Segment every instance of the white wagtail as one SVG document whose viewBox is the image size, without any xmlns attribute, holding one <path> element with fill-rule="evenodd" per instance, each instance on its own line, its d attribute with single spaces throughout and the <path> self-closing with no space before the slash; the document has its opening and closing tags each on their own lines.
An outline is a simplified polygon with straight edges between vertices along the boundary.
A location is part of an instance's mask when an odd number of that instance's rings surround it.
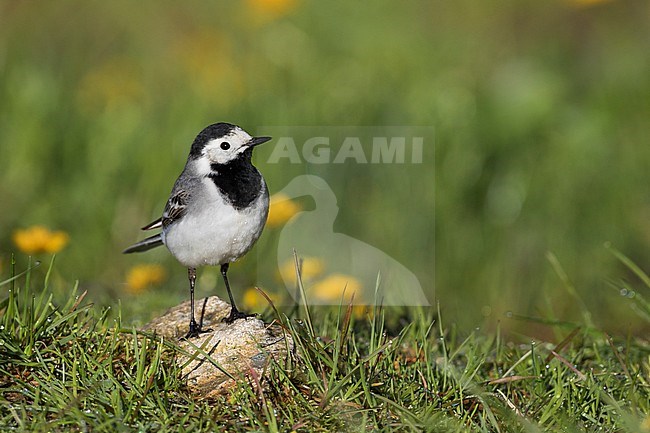
<svg viewBox="0 0 650 433">
<path fill-rule="evenodd" d="M 162 229 L 161 233 L 149 237 L 126 249 L 124 253 L 142 252 L 164 244 L 178 261 L 187 267 L 190 287 L 191 317 L 186 338 L 197 336 L 201 332 L 202 321 L 196 322 L 194 312 L 194 292 L 196 277 L 196 267 L 203 265 L 219 265 L 231 303 L 231 312 L 223 321 L 230 323 L 237 319 L 252 316 L 241 312 L 237 309 L 227 278 L 229 263 L 234 262 L 248 252 L 259 237 L 267 219 L 269 204 L 269 195 L 265 181 L 259 171 L 252 165 L 251 158 L 254 147 L 268 141 L 272 137 L 253 137 L 238 126 L 226 123 L 218 123 L 207 126 L 194 139 L 184 170 L 175 182 L 161 218 L 145 226 L 141 230 Z"/>
</svg>

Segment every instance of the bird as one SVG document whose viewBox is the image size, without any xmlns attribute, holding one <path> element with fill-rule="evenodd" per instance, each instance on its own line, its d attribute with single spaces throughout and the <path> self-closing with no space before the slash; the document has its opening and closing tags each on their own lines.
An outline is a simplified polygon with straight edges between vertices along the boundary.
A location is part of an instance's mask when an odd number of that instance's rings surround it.
<svg viewBox="0 0 650 433">
<path fill-rule="evenodd" d="M 207 330 L 202 329 L 203 313 L 200 322 L 196 321 L 194 311 L 194 293 L 196 282 L 196 269 L 200 266 L 219 266 L 231 304 L 230 314 L 222 320 L 228 324 L 238 319 L 253 316 L 242 312 L 236 306 L 227 276 L 229 264 L 245 255 L 259 238 L 266 222 L 269 208 L 269 192 L 264 178 L 250 160 L 255 147 L 272 139 L 266 136 L 254 137 L 237 125 L 221 122 L 208 125 L 198 134 L 192 143 L 185 167 L 174 184 L 161 217 L 141 228 L 147 230 L 162 229 L 159 233 L 142 240 L 124 250 L 124 254 L 142 252 L 164 245 L 179 262 L 188 269 L 191 309 L 189 328 L 185 338 L 196 337 Z"/>
</svg>

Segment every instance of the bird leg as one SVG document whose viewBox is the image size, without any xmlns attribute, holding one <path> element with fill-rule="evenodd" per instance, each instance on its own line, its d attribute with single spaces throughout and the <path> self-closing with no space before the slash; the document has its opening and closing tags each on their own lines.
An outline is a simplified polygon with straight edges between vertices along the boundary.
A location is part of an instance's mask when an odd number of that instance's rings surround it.
<svg viewBox="0 0 650 433">
<path fill-rule="evenodd" d="M 229 263 L 221 264 L 221 273 L 224 280 L 229 297 L 231 305 L 231 312 L 223 321 L 229 324 L 240 318 L 245 318 L 255 316 L 255 314 L 249 314 L 241 312 L 237 309 L 230 287 L 227 277 L 227 272 L 229 267 Z"/>
<path fill-rule="evenodd" d="M 194 293 L 196 278 L 196 268 L 189 267 L 188 270 L 188 277 L 190 285 L 191 316 L 188 333 L 186 334 L 185 339 L 190 338 L 197 337 L 201 331 L 201 326 L 197 323 L 195 319 L 194 306 Z"/>
<path fill-rule="evenodd" d="M 204 317 L 207 304 L 209 298 L 205 296 L 204 301 L 202 306 L 201 313 L 199 323 L 199 332 L 212 332 L 213 330 L 214 329 L 210 328 L 204 330 L 203 327 Z"/>
</svg>

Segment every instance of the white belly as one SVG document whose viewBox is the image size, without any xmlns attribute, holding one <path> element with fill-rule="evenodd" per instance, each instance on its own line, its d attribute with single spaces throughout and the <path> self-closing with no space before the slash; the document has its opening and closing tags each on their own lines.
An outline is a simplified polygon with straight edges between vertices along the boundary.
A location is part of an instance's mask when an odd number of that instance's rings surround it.
<svg viewBox="0 0 650 433">
<path fill-rule="evenodd" d="M 178 261 L 186 267 L 195 267 L 203 265 L 215 265 L 233 262 L 248 252 L 259 237 L 265 224 L 268 212 L 268 194 L 264 186 L 264 193 L 249 207 L 240 211 L 229 205 L 213 187 L 214 193 L 202 198 L 204 202 L 200 204 L 192 204 L 195 210 L 197 205 L 204 210 L 199 213 L 194 211 L 186 213 L 181 220 L 170 226 L 163 234 L 163 242 Z"/>
</svg>

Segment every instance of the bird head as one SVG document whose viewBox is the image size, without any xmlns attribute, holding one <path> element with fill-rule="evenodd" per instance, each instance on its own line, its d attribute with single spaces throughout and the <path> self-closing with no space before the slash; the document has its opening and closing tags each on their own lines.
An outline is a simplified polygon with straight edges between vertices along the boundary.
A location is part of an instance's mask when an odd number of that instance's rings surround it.
<svg viewBox="0 0 650 433">
<path fill-rule="evenodd" d="M 208 167 L 213 164 L 226 164 L 239 158 L 246 158 L 250 161 L 253 147 L 270 140 L 272 137 L 254 137 L 249 134 L 238 126 L 227 123 L 218 123 L 207 126 L 199 133 L 193 142 L 190 153 L 190 159 L 197 160 L 201 162 Z"/>
</svg>

